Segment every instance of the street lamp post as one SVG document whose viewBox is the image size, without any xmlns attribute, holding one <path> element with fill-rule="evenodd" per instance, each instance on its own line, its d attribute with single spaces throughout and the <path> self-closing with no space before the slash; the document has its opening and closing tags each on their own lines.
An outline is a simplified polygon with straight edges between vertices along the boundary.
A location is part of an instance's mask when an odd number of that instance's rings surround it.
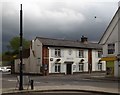
<svg viewBox="0 0 120 95">
<path fill-rule="evenodd" d="M 22 5 L 21 3 L 20 16 L 20 73 L 19 71 L 20 76 L 19 79 L 20 77 L 19 81 L 20 79 L 19 84 L 19 90 L 23 90 L 23 76 L 22 63 L 23 63 L 22 60 L 22 48 L 23 50 L 22 45 L 22 38 L 23 34 L 22 31 L 23 33 L 22 29 L 23 31 L 22 26 Z"/>
</svg>

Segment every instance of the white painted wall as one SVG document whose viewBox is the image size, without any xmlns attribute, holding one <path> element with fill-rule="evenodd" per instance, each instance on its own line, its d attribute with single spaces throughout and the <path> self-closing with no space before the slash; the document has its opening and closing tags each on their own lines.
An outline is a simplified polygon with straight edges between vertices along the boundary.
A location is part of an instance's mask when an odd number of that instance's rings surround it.
<svg viewBox="0 0 120 95">
<path fill-rule="evenodd" d="M 98 68 L 98 63 L 101 58 L 98 57 L 98 50 L 92 50 L 92 71 L 99 71 Z M 102 71 L 105 71 L 106 70 L 106 66 L 105 62 L 102 62 Z"/>
<path fill-rule="evenodd" d="M 79 63 L 81 59 L 84 59 L 84 72 L 87 72 L 88 70 L 88 50 L 86 49 L 84 50 L 85 58 L 78 58 L 77 55 L 77 51 L 80 49 L 68 48 L 60 48 L 63 55 L 59 59 L 61 59 L 62 60 L 58 63 L 61 63 L 61 73 L 65 73 L 66 75 L 66 64 L 63 62 L 68 61 L 73 61 L 74 63 L 72 65 L 72 72 L 80 72 L 79 69 Z M 49 73 L 55 73 L 54 69 L 55 65 L 55 63 L 56 59 L 57 59 L 59 58 L 56 58 L 54 57 L 56 56 L 52 56 L 55 51 L 54 52 L 55 48 L 53 47 L 49 47 Z M 93 53 L 92 57 L 93 63 L 92 62 L 93 66 L 93 71 L 97 71 L 99 70 L 95 68 L 97 68 L 96 63 L 101 59 L 97 57 L 96 56 L 96 51 L 95 50 L 91 51 L 93 52 L 92 55 Z M 103 63 L 103 70 L 105 71 L 106 70 L 105 63 Z M 70 56 L 68 52 L 70 50 L 68 49 L 72 49 L 72 53 Z M 50 58 L 54 59 L 52 60 L 54 61 L 50 61 Z M 76 68 L 73 68 L 74 67 Z"/>
<path fill-rule="evenodd" d="M 117 14 L 110 25 L 110 26 L 104 35 L 104 36 L 101 42 L 100 42 L 103 46 L 103 56 L 106 56 L 104 57 L 109 56 L 107 51 L 108 49 L 107 48 L 107 44 L 111 43 L 115 43 L 115 54 L 113 55 L 117 55 L 118 53 L 119 51 L 120 53 L 120 50 L 118 50 L 119 48 L 117 47 L 120 47 L 120 43 L 119 45 L 120 41 L 119 43 L 120 39 L 120 36 L 119 38 L 120 32 L 119 28 L 120 29 L 119 25 L 120 27 L 119 23 L 120 25 L 120 19 L 118 22 L 118 16 L 120 15 Z M 118 33 L 118 31 L 119 31 L 119 32 Z"/>
<path fill-rule="evenodd" d="M 40 67 L 42 63 L 42 44 L 37 38 L 36 40 L 32 42 L 32 48 L 30 48 L 30 73 L 40 73 Z M 33 54 L 33 52 L 34 52 L 34 53 Z"/>
<path fill-rule="evenodd" d="M 118 76 L 119 66 L 118 68 L 118 63 L 119 62 L 115 61 L 114 66 L 115 67 L 114 70 L 115 68 L 114 75 L 116 78 Z"/>
<path fill-rule="evenodd" d="M 120 33 L 120 19 L 118 19 L 118 16 L 120 18 L 120 9 L 118 14 L 117 12 L 117 14 L 110 25 L 108 29 L 104 35 L 104 36 L 100 43 L 103 45 L 103 57 L 112 56 L 118 56 L 116 55 L 120 54 L 120 35 L 119 37 Z M 108 55 L 108 50 L 107 45 L 110 43 L 115 43 L 115 53 L 111 55 Z M 117 78 L 118 74 L 118 71 L 120 71 L 119 69 L 120 69 L 118 66 L 118 62 L 117 61 L 113 62 L 115 63 L 114 66 L 115 66 L 114 70 L 114 74 Z"/>
<path fill-rule="evenodd" d="M 115 28 L 110 36 L 106 42 L 103 46 L 103 56 L 111 56 L 109 55 L 108 54 L 108 49 L 107 45 L 111 43 L 114 43 L 115 45 L 115 54 L 113 55 L 117 55 L 118 53 L 118 27 L 115 27 Z M 112 30 L 111 29 L 111 31 L 112 31 Z"/>
</svg>

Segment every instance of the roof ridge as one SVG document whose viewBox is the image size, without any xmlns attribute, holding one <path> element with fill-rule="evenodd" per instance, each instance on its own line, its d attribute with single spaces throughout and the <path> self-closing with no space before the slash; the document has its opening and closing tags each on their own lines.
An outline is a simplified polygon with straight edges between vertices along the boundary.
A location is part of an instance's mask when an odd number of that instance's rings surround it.
<svg viewBox="0 0 120 95">
<path fill-rule="evenodd" d="M 82 42 L 78 40 L 74 40 L 62 39 L 58 38 L 60 39 L 55 38 L 51 38 L 43 37 L 35 37 L 38 38 L 45 39 L 56 40 L 67 41 L 78 42 Z"/>
<path fill-rule="evenodd" d="M 75 42 L 83 44 L 85 43 L 82 43 L 82 42 L 78 40 L 74 40 L 62 39 L 53 38 L 41 37 L 37 37 L 35 38 L 46 39 L 52 40 L 63 41 L 68 41 Z M 88 41 L 88 44 L 98 44 L 98 42 L 95 43 L 93 42 Z"/>
</svg>

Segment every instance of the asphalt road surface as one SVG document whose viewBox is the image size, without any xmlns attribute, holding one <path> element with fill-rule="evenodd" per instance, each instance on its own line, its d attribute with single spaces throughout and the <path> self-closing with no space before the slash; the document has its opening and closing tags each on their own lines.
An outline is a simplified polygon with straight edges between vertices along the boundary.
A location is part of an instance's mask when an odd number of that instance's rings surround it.
<svg viewBox="0 0 120 95">
<path fill-rule="evenodd" d="M 103 87 L 110 88 L 114 88 L 118 89 L 118 81 L 101 80 L 96 80 L 84 77 L 84 74 L 83 76 L 79 75 L 66 75 L 68 76 L 64 75 L 59 75 L 61 76 L 29 76 L 31 77 L 29 78 L 34 80 L 34 86 L 47 86 L 62 85 L 76 85 L 80 86 L 78 85 L 82 86 L 80 85 L 84 86 L 88 86 Z M 14 88 L 16 87 L 17 79 L 16 75 L 5 74 L 4 76 L 3 74 L 1 81 L 2 79 L 2 86 L 3 90 L 5 88 Z"/>
</svg>

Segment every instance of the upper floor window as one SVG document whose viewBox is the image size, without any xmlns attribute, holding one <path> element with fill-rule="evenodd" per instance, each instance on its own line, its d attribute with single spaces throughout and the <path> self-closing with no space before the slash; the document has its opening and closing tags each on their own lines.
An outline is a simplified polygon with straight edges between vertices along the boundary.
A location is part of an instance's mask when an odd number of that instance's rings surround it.
<svg viewBox="0 0 120 95">
<path fill-rule="evenodd" d="M 101 58 L 102 56 L 102 51 L 98 51 L 98 58 Z"/>
<path fill-rule="evenodd" d="M 61 57 L 61 49 L 55 49 L 55 56 L 57 57 Z"/>
<path fill-rule="evenodd" d="M 108 54 L 114 54 L 115 50 L 115 44 L 108 44 Z"/>
<path fill-rule="evenodd" d="M 79 58 L 84 58 L 84 50 L 79 50 Z"/>
</svg>

